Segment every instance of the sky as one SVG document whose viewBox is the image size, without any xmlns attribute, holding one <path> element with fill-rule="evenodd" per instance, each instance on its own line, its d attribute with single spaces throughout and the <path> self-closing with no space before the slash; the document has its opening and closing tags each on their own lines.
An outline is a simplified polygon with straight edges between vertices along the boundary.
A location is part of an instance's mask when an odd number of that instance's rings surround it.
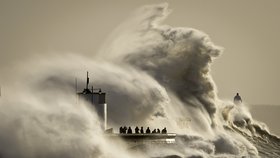
<svg viewBox="0 0 280 158">
<path fill-rule="evenodd" d="M 245 102 L 251 105 L 280 105 L 279 93 L 280 85 L 280 70 L 278 72 L 280 55 L 277 47 L 280 43 L 280 20 L 277 15 L 280 15 L 280 1 L 274 0 L 265 1 L 261 0 L 249 0 L 243 1 L 239 0 L 229 1 L 214 0 L 210 1 L 200 0 L 188 0 L 184 1 L 180 0 L 165 1 L 153 0 L 130 0 L 110 1 L 106 0 L 94 1 L 71 1 L 61 0 L 57 1 L 53 0 L 46 1 L 18 0 L 0 0 L 0 86 L 6 82 L 1 75 L 8 75 L 12 73 L 11 66 L 35 56 L 56 53 L 62 54 L 71 52 L 81 54 L 90 57 L 100 49 L 113 30 L 121 23 L 131 16 L 136 9 L 144 5 L 168 2 L 172 12 L 163 23 L 168 25 L 182 27 L 191 27 L 207 33 L 215 44 L 224 47 L 224 52 L 222 56 L 215 60 L 212 66 L 212 74 L 215 82 L 218 88 L 218 96 L 222 99 L 232 100 L 236 92 L 239 92 Z"/>
</svg>

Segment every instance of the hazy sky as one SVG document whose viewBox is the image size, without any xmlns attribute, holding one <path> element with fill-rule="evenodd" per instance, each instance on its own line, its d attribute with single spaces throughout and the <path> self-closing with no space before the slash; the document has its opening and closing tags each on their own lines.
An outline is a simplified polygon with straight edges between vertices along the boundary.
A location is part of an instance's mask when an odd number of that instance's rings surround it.
<svg viewBox="0 0 280 158">
<path fill-rule="evenodd" d="M 166 24 L 181 27 L 192 27 L 203 31 L 209 35 L 214 43 L 225 48 L 224 54 L 218 59 L 214 63 L 212 67 L 212 73 L 219 90 L 218 95 L 224 99 L 232 99 L 236 92 L 240 93 L 244 101 L 250 104 L 263 104 L 280 105 L 279 93 L 280 85 L 280 72 L 278 69 L 280 65 L 278 61 L 280 58 L 278 47 L 280 44 L 280 20 L 278 16 L 280 15 L 280 1 L 276 0 L 234 0 L 230 1 L 214 0 L 174 0 L 170 1 L 148 0 L 128 0 L 108 1 L 104 0 L 96 1 L 89 1 L 51 0 L 45 1 L 13 0 L 0 0 L 0 75 L 13 73 L 8 71 L 10 66 L 27 58 L 32 58 L 34 54 L 63 53 L 73 52 L 90 56 L 99 50 L 102 44 L 114 29 L 122 22 L 132 14 L 134 10 L 144 5 L 165 2 L 169 2 L 169 8 L 173 10 L 169 17 L 163 22 Z M 0 76 L 0 82 L 4 82 L 2 77 L 2 80 Z"/>
<path fill-rule="evenodd" d="M 215 44 L 225 47 L 225 51 L 221 58 L 215 61 L 212 69 L 212 73 L 219 90 L 219 96 L 222 98 L 232 99 L 235 92 L 240 92 L 246 102 L 253 104 L 271 104 L 276 105 L 280 104 L 279 94 L 280 84 L 280 73 L 278 69 L 280 65 L 278 61 L 280 58 L 277 47 L 280 43 L 280 20 L 277 15 L 280 15 L 280 2 L 276 0 L 262 1 L 264 0 L 228 1 L 214 0 L 210 1 L 200 0 L 192 0 L 180 1 L 173 0 L 169 1 L 169 7 L 173 11 L 164 23 L 174 26 L 192 27 L 203 31 L 210 35 Z M 47 1 L 9 0 L 0 0 L 0 64 L 2 71 L 4 66 L 7 70 L 8 65 L 15 63 L 24 58 L 31 58 L 30 54 L 45 54 L 51 52 L 61 53 L 72 52 L 89 55 L 95 53 L 101 46 L 112 30 L 128 17 L 137 8 L 143 5 L 164 2 L 155 0 L 127 1 L 60 1 L 51 0 Z"/>
</svg>

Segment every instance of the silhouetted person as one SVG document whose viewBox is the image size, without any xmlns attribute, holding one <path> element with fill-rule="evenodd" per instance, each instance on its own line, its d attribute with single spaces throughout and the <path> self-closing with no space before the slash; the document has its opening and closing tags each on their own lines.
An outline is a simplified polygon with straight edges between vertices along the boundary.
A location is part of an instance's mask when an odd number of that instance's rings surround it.
<svg viewBox="0 0 280 158">
<path fill-rule="evenodd" d="M 155 128 L 152 132 L 154 135 L 156 133 L 156 129 Z"/>
<path fill-rule="evenodd" d="M 139 129 L 138 126 L 136 126 L 135 131 L 136 135 L 137 134 L 139 133 Z"/>
<path fill-rule="evenodd" d="M 141 127 L 140 132 L 142 134 L 144 134 L 144 130 L 143 127 Z"/>
<path fill-rule="evenodd" d="M 242 100 L 238 92 L 234 98 L 234 102 L 235 104 L 239 104 L 242 103 Z"/>
<path fill-rule="evenodd" d="M 123 133 L 123 130 L 124 132 L 122 125 L 119 130 L 119 133 Z"/>
<path fill-rule="evenodd" d="M 146 132 L 147 134 L 151 133 L 150 129 L 148 128 L 150 127 L 147 127 Z"/>
<path fill-rule="evenodd" d="M 126 134 L 127 127 L 125 125 L 123 128 L 123 133 Z"/>
<path fill-rule="evenodd" d="M 162 130 L 162 134 L 167 134 L 167 132 L 166 127 Z"/>
<path fill-rule="evenodd" d="M 157 133 L 160 133 L 160 129 L 157 129 Z"/>
<path fill-rule="evenodd" d="M 132 134 L 132 130 L 130 126 L 127 131 L 127 134 Z"/>
</svg>

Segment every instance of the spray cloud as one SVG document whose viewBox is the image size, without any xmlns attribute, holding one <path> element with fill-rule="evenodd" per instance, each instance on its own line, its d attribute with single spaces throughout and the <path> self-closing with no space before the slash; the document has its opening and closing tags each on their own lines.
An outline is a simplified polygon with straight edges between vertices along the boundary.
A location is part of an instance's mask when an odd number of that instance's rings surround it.
<svg viewBox="0 0 280 158">
<path fill-rule="evenodd" d="M 123 125 L 137 125 L 157 127 L 168 127 L 169 131 L 185 134 L 178 142 L 176 147 L 166 149 L 169 153 L 182 156 L 221 157 L 226 157 L 234 155 L 245 156 L 257 156 L 257 152 L 254 146 L 247 141 L 243 137 L 223 129 L 225 122 L 220 116 L 223 107 L 217 96 L 217 90 L 210 74 L 210 67 L 213 60 L 221 54 L 222 48 L 214 45 L 206 34 L 198 30 L 190 28 L 177 28 L 159 24 L 170 12 L 167 8 L 167 3 L 159 5 L 145 6 L 137 11 L 134 16 L 115 30 L 98 54 L 93 54 L 93 59 L 89 59 L 76 55 L 67 55 L 62 57 L 58 55 L 46 58 L 39 58 L 35 61 L 24 62 L 24 68 L 19 69 L 17 75 L 7 83 L 7 95 L 1 101 L 1 114 L 0 151 L 3 157 L 132 157 L 121 145 L 116 149 L 112 149 L 117 146 L 103 137 L 95 111 L 85 104 L 77 106 L 74 93 L 74 78 L 77 77 L 79 82 L 83 80 L 85 69 L 93 74 L 94 86 L 102 89 L 108 93 L 108 104 L 109 126 L 116 127 Z M 145 153 L 138 154 L 137 157 L 149 157 L 156 156 L 163 157 L 169 154 L 160 151 L 164 150 L 153 148 Z M 188 124 L 188 129 L 180 121 L 191 120 Z M 187 136 L 194 133 L 198 136 Z"/>
</svg>

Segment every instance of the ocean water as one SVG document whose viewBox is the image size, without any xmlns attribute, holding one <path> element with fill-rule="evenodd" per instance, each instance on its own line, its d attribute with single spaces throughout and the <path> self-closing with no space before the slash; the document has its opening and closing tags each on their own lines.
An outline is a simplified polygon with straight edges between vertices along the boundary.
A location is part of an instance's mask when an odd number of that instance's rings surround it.
<svg viewBox="0 0 280 158">
<path fill-rule="evenodd" d="M 248 153 L 248 148 L 244 146 L 239 146 L 239 153 L 237 154 L 232 151 L 226 142 L 221 141 L 219 146 L 217 142 L 210 141 L 205 139 L 198 136 L 182 135 L 177 135 L 175 144 L 150 144 L 135 146 L 129 150 L 137 150 L 144 153 L 148 152 L 147 157 L 156 158 L 204 158 L 211 157 L 215 158 L 234 157 L 243 157 L 241 158 L 250 157 L 273 158 L 280 157 L 280 138 L 276 136 L 271 134 L 257 125 L 251 125 L 250 129 L 240 128 L 234 125 L 224 127 L 228 131 L 233 133 L 238 134 L 251 143 L 257 150 L 256 156 L 254 151 Z M 254 130 L 253 136 L 252 133 L 247 131 L 251 131 Z"/>
<path fill-rule="evenodd" d="M 275 158 L 280 157 L 280 139 L 278 136 L 271 134 L 263 129 L 259 128 L 261 127 L 256 126 L 256 135 L 252 136 L 247 135 L 244 133 L 240 132 L 243 136 L 253 144 L 257 148 L 260 157 L 268 157 Z"/>
<path fill-rule="evenodd" d="M 258 120 L 265 123 L 268 127 L 270 132 L 277 135 L 280 135 L 280 124 L 278 123 L 280 110 L 280 106 L 278 105 L 253 105 L 250 107 L 250 111 L 255 120 Z"/>
<path fill-rule="evenodd" d="M 21 63 L 12 68 L 15 72 L 6 75 L 7 81 L 3 88 L 5 93 L 0 99 L 0 158 L 7 158 L 145 158 L 238 158 L 279 157 L 280 145 L 278 137 L 270 133 L 267 126 L 254 117 L 246 104 L 235 105 L 232 101 L 218 99 L 218 89 L 211 75 L 211 64 L 223 53 L 223 48 L 214 44 L 206 33 L 193 28 L 179 27 L 173 27 L 161 24 L 162 20 L 170 13 L 167 3 L 141 7 L 132 18 L 117 28 L 102 49 L 91 58 L 82 56 L 78 53 L 39 57 L 37 56 Z M 123 140 L 113 141 L 106 138 L 101 127 L 102 122 L 97 115 L 93 106 L 82 100 L 77 99 L 76 92 L 84 90 L 86 70 L 93 74 L 91 85 L 106 92 L 108 97 L 108 126 L 117 129 L 122 125 L 131 126 L 138 125 L 159 128 L 167 127 L 168 131 L 178 134 L 175 144 L 146 144 L 129 149 Z M 78 82 L 75 86 L 75 77 Z"/>
</svg>

